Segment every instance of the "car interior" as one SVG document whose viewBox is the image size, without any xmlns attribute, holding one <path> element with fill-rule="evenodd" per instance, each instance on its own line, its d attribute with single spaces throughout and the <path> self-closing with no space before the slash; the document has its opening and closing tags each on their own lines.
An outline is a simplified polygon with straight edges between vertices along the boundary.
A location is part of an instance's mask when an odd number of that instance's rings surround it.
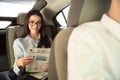
<svg viewBox="0 0 120 80">
<path fill-rule="evenodd" d="M 70 35 L 73 29 L 79 25 L 84 23 L 86 22 L 99 20 L 101 18 L 102 14 L 108 10 L 108 6 L 109 6 L 108 0 L 29 0 L 32 2 L 27 2 L 28 0 L 1 0 L 0 3 L 1 4 L 4 2 L 5 3 L 13 3 L 18 4 L 28 3 L 33 4 L 31 8 L 28 10 L 24 12 L 19 12 L 15 17 L 3 16 L 1 15 L 4 15 L 0 12 L 0 22 L 7 21 L 10 23 L 3 28 L 0 28 L 0 44 L 1 42 L 0 49 L 1 47 L 0 54 L 0 71 L 8 70 L 12 69 L 13 64 L 14 60 L 13 46 L 13 41 L 22 34 L 23 30 L 24 23 L 24 19 L 26 15 L 27 12 L 31 9 L 37 9 L 43 14 L 46 24 L 46 31 L 47 35 L 51 37 L 53 41 L 49 62 L 49 75 L 48 73 L 49 80 L 67 80 L 67 43 Z M 0 7 L 0 10 L 1 10 L 2 10 L 2 4 Z M 8 11 L 7 13 L 11 12 L 8 10 L 5 10 Z M 33 3 L 34 1 L 34 5 Z M 65 11 L 66 9 L 66 13 Z"/>
</svg>

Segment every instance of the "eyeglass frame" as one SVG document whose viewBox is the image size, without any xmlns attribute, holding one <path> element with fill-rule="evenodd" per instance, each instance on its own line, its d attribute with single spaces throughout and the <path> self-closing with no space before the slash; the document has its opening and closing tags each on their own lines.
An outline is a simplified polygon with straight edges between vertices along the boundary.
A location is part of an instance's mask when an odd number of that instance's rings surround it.
<svg viewBox="0 0 120 80">
<path fill-rule="evenodd" d="M 30 21 L 27 23 L 31 26 L 35 26 L 34 25 L 40 26 L 41 24 L 41 22 L 40 21 L 36 22 L 32 21 Z"/>
</svg>

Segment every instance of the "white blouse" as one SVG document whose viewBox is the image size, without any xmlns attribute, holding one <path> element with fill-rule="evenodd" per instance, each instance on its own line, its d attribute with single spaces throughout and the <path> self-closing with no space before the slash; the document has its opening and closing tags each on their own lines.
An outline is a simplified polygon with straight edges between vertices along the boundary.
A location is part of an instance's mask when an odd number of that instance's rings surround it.
<svg viewBox="0 0 120 80">
<path fill-rule="evenodd" d="M 13 70 L 17 75 L 21 74 L 20 73 L 19 74 L 20 70 L 17 65 L 16 62 L 16 60 L 20 58 L 25 56 L 27 52 L 27 48 L 32 47 L 36 48 L 39 42 L 40 36 L 40 35 L 39 33 L 38 39 L 39 40 L 35 41 L 28 35 L 24 38 L 19 38 L 15 39 L 14 43 L 13 44 L 14 53 L 15 61 L 13 66 Z"/>
</svg>

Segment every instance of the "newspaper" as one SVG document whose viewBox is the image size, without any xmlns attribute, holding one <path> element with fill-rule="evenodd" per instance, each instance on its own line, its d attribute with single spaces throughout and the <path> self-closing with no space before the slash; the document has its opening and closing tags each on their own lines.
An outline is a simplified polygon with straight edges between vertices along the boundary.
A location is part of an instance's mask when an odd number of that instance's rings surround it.
<svg viewBox="0 0 120 80">
<path fill-rule="evenodd" d="M 50 53 L 50 48 L 28 48 L 27 53 L 26 57 L 27 56 L 33 56 L 33 57 L 35 60 L 31 63 L 27 65 L 26 66 L 26 70 L 27 72 L 31 72 L 32 74 L 31 75 L 37 78 L 45 80 L 42 78 L 46 78 L 48 74 L 48 71 L 45 71 L 44 66 L 45 65 L 47 64 L 48 66 L 48 62 Z"/>
</svg>

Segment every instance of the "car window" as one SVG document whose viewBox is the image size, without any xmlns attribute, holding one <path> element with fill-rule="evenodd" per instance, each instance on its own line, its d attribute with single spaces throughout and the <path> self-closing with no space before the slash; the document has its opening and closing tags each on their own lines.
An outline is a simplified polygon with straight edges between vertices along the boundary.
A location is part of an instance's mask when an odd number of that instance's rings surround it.
<svg viewBox="0 0 120 80">
<path fill-rule="evenodd" d="M 12 22 L 10 21 L 0 21 L 0 29 L 4 29 L 8 27 Z"/>
<path fill-rule="evenodd" d="M 28 12 L 33 6 L 37 1 L 38 0 L 0 0 L 0 17 L 17 17 L 18 13 L 23 12 Z"/>
<path fill-rule="evenodd" d="M 68 6 L 62 10 L 61 9 L 61 13 L 60 11 L 59 13 L 56 17 L 57 22 L 63 27 L 66 28 L 68 26 L 67 23 L 67 19 L 68 13 L 70 6 Z"/>
</svg>

